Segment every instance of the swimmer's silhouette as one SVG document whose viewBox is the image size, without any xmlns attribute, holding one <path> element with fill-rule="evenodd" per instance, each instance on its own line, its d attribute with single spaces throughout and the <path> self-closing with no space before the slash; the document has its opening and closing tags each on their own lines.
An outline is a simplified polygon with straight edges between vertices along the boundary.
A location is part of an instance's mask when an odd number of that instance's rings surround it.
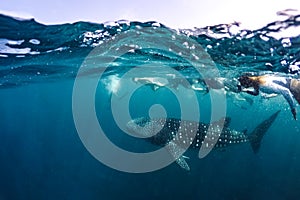
<svg viewBox="0 0 300 200">
<path fill-rule="evenodd" d="M 282 77 L 271 75 L 253 76 L 249 76 L 246 75 L 242 76 L 238 79 L 240 83 L 238 86 L 239 91 L 243 91 L 248 93 L 249 94 L 257 96 L 259 93 L 259 91 L 261 91 L 268 94 L 282 94 L 289 104 L 292 113 L 295 120 L 297 119 L 296 114 L 296 104 L 294 98 L 296 99 L 299 104 L 300 104 L 300 80 L 295 79 L 291 78 Z M 250 90 L 247 88 L 252 88 L 255 90 Z"/>
</svg>

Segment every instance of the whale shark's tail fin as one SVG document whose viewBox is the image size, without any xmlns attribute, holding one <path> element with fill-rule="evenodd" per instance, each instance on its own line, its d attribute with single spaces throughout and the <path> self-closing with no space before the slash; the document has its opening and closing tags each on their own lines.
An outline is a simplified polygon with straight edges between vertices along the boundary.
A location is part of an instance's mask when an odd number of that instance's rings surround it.
<svg viewBox="0 0 300 200">
<path fill-rule="evenodd" d="M 255 128 L 251 134 L 250 136 L 249 134 L 250 143 L 254 153 L 258 153 L 260 147 L 261 141 L 263 137 L 268 130 L 269 128 L 273 123 L 277 117 L 278 113 L 279 115 L 280 110 L 278 111 L 272 115 L 267 119 L 262 122 Z"/>
</svg>

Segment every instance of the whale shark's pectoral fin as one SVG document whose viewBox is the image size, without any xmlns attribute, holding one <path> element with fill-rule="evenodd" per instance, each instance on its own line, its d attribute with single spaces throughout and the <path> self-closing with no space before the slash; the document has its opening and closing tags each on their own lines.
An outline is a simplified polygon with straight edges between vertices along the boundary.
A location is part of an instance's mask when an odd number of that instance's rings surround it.
<svg viewBox="0 0 300 200">
<path fill-rule="evenodd" d="M 189 159 L 189 158 L 181 154 L 185 151 L 185 150 L 178 146 L 178 145 L 171 141 L 171 142 L 168 143 L 168 145 L 166 145 L 166 148 L 169 152 L 176 160 L 175 160 L 178 165 L 182 168 L 188 171 L 190 170 L 190 168 L 186 161 L 185 160 L 185 159 Z"/>
<path fill-rule="evenodd" d="M 182 168 L 188 171 L 190 171 L 190 169 L 186 161 L 185 160 L 185 156 L 180 156 L 176 161 L 177 164 Z"/>
</svg>

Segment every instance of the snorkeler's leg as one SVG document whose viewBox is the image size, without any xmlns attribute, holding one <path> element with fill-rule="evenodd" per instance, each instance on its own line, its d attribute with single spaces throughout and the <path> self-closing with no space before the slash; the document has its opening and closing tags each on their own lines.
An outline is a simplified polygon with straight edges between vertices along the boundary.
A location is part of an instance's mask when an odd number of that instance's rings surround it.
<svg viewBox="0 0 300 200">
<path fill-rule="evenodd" d="M 290 90 L 284 87 L 281 87 L 280 89 L 280 93 L 282 94 L 289 104 L 291 111 L 295 120 L 297 119 L 296 116 L 296 106 L 295 102 L 293 98 L 293 96 Z"/>
<path fill-rule="evenodd" d="M 294 79 L 292 79 L 291 82 L 290 86 L 290 90 L 293 95 L 299 104 L 300 104 L 300 80 Z"/>
</svg>

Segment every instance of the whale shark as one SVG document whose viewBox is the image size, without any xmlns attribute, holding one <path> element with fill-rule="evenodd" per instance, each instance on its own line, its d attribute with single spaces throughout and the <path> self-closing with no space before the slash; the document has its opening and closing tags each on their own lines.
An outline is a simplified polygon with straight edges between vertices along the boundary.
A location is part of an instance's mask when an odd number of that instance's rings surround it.
<svg viewBox="0 0 300 200">
<path fill-rule="evenodd" d="M 262 139 L 277 117 L 280 111 L 277 111 L 267 119 L 263 121 L 249 134 L 247 134 L 247 130 L 239 131 L 229 128 L 231 119 L 228 117 L 221 118 L 220 120 L 208 124 L 199 122 L 184 120 L 173 118 L 154 118 L 142 117 L 131 120 L 127 123 L 127 128 L 130 133 L 135 134 L 144 138 L 155 145 L 164 146 L 173 157 L 177 164 L 185 170 L 191 170 L 185 159 L 189 158 L 183 155 L 185 149 L 198 149 L 202 148 L 223 149 L 229 146 L 245 143 L 250 143 L 251 146 L 254 153 L 258 153 Z"/>
</svg>

